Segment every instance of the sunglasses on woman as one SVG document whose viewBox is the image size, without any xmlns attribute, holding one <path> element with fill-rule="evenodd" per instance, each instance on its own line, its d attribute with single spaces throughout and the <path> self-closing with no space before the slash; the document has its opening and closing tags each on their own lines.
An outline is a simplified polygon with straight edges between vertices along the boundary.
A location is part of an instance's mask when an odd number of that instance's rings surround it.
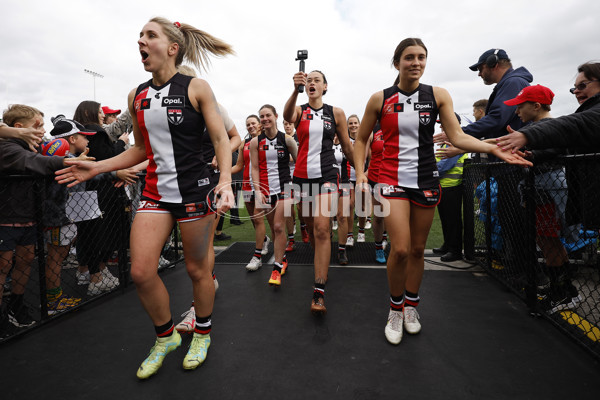
<svg viewBox="0 0 600 400">
<path fill-rule="evenodd" d="M 581 91 L 585 89 L 589 83 L 595 82 L 599 80 L 589 80 L 587 81 L 583 81 L 580 83 L 574 86 L 573 88 L 569 89 L 570 93 L 574 94 L 575 90 L 577 90 Z"/>
</svg>

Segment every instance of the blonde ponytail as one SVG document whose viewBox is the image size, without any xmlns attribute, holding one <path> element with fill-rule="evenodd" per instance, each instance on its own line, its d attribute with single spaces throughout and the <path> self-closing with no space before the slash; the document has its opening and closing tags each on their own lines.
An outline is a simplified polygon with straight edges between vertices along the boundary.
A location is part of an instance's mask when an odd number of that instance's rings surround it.
<svg viewBox="0 0 600 400">
<path fill-rule="evenodd" d="M 227 43 L 207 33 L 188 24 L 178 22 L 174 23 L 162 17 L 156 17 L 149 20 L 162 26 L 164 32 L 171 41 L 178 44 L 179 50 L 175 60 L 175 67 L 181 65 L 184 59 L 198 68 L 206 71 L 210 65 L 209 54 L 220 57 L 235 53 L 231 46 Z"/>
</svg>

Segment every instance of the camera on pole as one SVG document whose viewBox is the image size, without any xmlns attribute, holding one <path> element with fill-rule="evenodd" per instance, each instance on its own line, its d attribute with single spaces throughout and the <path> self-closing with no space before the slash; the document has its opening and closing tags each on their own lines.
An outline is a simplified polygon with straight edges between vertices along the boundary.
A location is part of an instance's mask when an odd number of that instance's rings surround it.
<svg viewBox="0 0 600 400">
<path fill-rule="evenodd" d="M 297 52 L 297 56 L 296 61 L 300 61 L 299 66 L 299 71 L 301 72 L 305 72 L 305 61 L 308 57 L 308 51 L 306 50 L 298 50 Z M 304 92 L 304 85 L 300 85 L 298 89 L 299 94 Z"/>
</svg>

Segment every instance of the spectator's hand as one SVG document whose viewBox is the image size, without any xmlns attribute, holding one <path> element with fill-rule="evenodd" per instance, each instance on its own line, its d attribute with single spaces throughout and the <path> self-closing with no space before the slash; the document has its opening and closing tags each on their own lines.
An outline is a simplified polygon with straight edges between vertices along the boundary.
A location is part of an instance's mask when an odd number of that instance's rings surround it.
<svg viewBox="0 0 600 400">
<path fill-rule="evenodd" d="M 95 157 L 88 157 L 87 155 L 89 152 L 89 148 L 86 147 L 84 151 L 78 156 L 74 158 L 71 158 L 71 160 L 88 161 L 94 161 L 95 159 Z"/>
<path fill-rule="evenodd" d="M 116 175 L 118 179 L 114 184 L 115 187 L 127 186 L 135 183 L 138 178 L 136 168 L 127 168 L 129 169 L 116 170 Z"/>
<path fill-rule="evenodd" d="M 440 148 L 436 151 L 435 156 L 444 159 L 451 158 L 457 155 L 460 155 L 464 153 L 461 149 L 454 146 L 449 142 L 444 142 L 447 146 L 448 147 Z"/>
<path fill-rule="evenodd" d="M 18 137 L 26 142 L 32 151 L 37 152 L 37 148 L 43 140 L 44 130 L 36 129 L 31 127 L 29 128 L 19 128 L 19 135 Z"/>
<path fill-rule="evenodd" d="M 447 137 L 446 133 L 442 131 L 443 132 L 433 135 L 433 138 L 434 144 L 441 143 L 449 142 L 449 138 Z"/>
<path fill-rule="evenodd" d="M 521 132 L 515 131 L 509 126 L 507 126 L 508 135 L 503 136 L 496 139 L 497 144 L 503 151 L 510 150 L 514 153 L 525 146 L 527 143 L 527 138 Z"/>
<path fill-rule="evenodd" d="M 497 147 L 491 151 L 491 155 L 492 154 L 500 159 L 505 161 L 510 164 L 519 165 L 525 167 L 529 167 L 533 166 L 533 163 L 525 159 L 524 156 L 525 154 L 519 151 L 515 152 L 505 151 L 498 147 Z"/>
<path fill-rule="evenodd" d="M 528 150 L 526 150 L 521 153 L 522 152 L 518 152 L 518 154 L 522 155 L 522 157 L 527 158 L 529 160 L 533 160 L 534 158 L 532 151 Z"/>
<path fill-rule="evenodd" d="M 125 144 L 129 144 L 129 134 L 128 132 L 124 132 L 118 139 L 119 140 L 121 140 L 125 142 Z"/>
<path fill-rule="evenodd" d="M 55 179 L 59 184 L 67 184 L 68 188 L 90 179 L 97 175 L 99 172 L 94 161 L 81 161 L 76 158 L 69 159 L 65 158 L 63 163 L 70 166 L 61 170 L 55 171 L 56 176 Z"/>
<path fill-rule="evenodd" d="M 215 203 L 216 211 L 218 215 L 222 215 L 234 206 L 234 198 L 230 182 L 225 184 L 219 184 L 215 189 L 216 200 Z"/>
</svg>

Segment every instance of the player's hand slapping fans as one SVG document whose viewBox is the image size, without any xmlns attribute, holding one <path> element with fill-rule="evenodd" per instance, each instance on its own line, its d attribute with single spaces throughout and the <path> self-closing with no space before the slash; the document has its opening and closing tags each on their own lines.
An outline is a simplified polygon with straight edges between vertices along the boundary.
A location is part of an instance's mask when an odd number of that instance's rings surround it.
<svg viewBox="0 0 600 400">
<path fill-rule="evenodd" d="M 503 136 L 496 139 L 497 146 L 504 151 L 509 151 L 509 150 L 513 153 L 517 152 L 527 144 L 527 139 L 524 134 L 518 131 L 513 130 L 510 126 L 507 126 L 508 135 Z"/>
<path fill-rule="evenodd" d="M 91 159 L 86 156 L 87 161 L 79 158 L 88 152 L 86 151 L 77 158 L 65 159 L 63 164 L 68 165 L 68 167 L 55 172 L 56 175 L 55 180 L 62 184 L 67 184 L 68 188 L 88 180 L 99 174 L 97 163 L 93 161 L 88 161 Z"/>
</svg>

